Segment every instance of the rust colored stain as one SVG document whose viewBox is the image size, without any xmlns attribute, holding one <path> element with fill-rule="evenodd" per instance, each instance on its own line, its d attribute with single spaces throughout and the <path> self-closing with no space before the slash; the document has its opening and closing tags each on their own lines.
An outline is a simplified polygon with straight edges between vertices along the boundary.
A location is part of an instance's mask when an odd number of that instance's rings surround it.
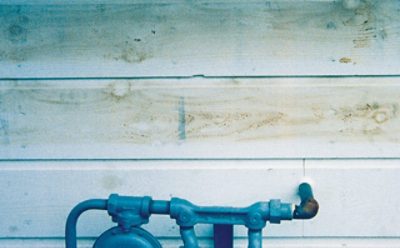
<svg viewBox="0 0 400 248">
<path fill-rule="evenodd" d="M 342 63 L 343 63 L 347 64 L 352 62 L 352 59 L 347 57 L 343 57 L 341 58 L 340 58 L 339 62 Z"/>
</svg>

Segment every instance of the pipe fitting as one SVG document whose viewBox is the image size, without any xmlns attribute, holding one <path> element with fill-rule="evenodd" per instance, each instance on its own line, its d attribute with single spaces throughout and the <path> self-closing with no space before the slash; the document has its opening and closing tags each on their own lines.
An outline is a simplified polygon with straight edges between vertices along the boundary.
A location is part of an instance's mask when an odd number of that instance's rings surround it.
<svg viewBox="0 0 400 248">
<path fill-rule="evenodd" d="M 112 218 L 112 221 L 117 223 L 122 229 L 127 231 L 131 229 L 130 228 L 149 223 L 150 209 L 152 198 L 147 196 L 143 197 L 136 197 L 120 196 L 117 194 L 113 194 L 109 196 L 107 208 L 109 214 Z"/>
<path fill-rule="evenodd" d="M 199 224 L 245 225 L 248 229 L 249 243 L 249 248 L 261 248 L 262 234 L 262 230 L 266 225 L 267 220 L 271 223 L 278 224 L 283 220 L 302 219 L 309 219 L 314 217 L 318 213 L 319 205 L 314 198 L 311 186 L 307 183 L 300 184 L 298 193 L 301 199 L 300 205 L 296 205 L 293 210 L 293 204 L 283 203 L 278 199 L 273 199 L 268 202 L 258 202 L 248 207 L 243 208 L 225 207 L 215 206 L 211 207 L 203 206 L 197 206 L 186 200 L 178 198 L 173 198 L 169 201 L 159 200 L 155 201 L 149 196 L 140 197 L 120 196 L 116 194 L 111 194 L 108 200 L 97 199 L 85 201 L 79 204 L 72 210 L 67 219 L 66 230 L 66 248 L 77 248 L 76 239 L 76 226 L 79 216 L 85 211 L 93 209 L 107 210 L 113 221 L 118 223 L 118 227 L 114 227 L 101 236 L 103 238 L 101 242 L 97 242 L 95 247 L 108 247 L 108 246 L 100 246 L 107 243 L 112 237 L 108 235 L 118 229 L 119 237 L 112 240 L 120 242 L 123 238 L 127 238 L 125 244 L 130 244 L 139 236 L 143 233 L 140 226 L 149 222 L 149 218 L 151 214 L 160 214 L 169 215 L 180 227 L 181 236 L 186 248 L 198 248 L 197 239 L 194 230 L 194 225 Z M 151 243 L 154 238 L 148 234 L 146 240 Z"/>
<path fill-rule="evenodd" d="M 293 214 L 293 218 L 296 219 L 310 219 L 316 216 L 318 212 L 319 208 L 319 204 L 314 198 L 312 189 L 309 183 L 301 183 L 299 187 L 299 192 L 298 192 L 301 199 L 301 203 L 295 207 L 294 213 Z"/>
<path fill-rule="evenodd" d="M 292 204 L 287 204 L 283 203 L 278 199 L 271 199 L 269 203 L 270 215 L 269 219 L 270 223 L 276 224 L 280 224 L 281 220 L 292 220 L 293 214 Z"/>
<path fill-rule="evenodd" d="M 245 226 L 250 229 L 257 230 L 264 228 L 266 225 L 266 221 L 270 219 L 270 212 L 269 203 L 267 202 L 257 202 L 246 209 L 247 215 L 246 214 Z"/>
<path fill-rule="evenodd" d="M 193 227 L 198 221 L 198 217 L 195 210 L 197 208 L 192 203 L 186 200 L 178 198 L 172 198 L 170 204 L 170 218 L 175 219 L 177 224 L 181 227 Z"/>
</svg>

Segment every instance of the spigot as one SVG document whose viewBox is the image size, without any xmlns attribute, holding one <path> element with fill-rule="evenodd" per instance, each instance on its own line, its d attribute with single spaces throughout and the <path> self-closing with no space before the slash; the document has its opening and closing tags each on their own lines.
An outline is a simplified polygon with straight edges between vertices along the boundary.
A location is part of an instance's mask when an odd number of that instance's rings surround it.
<svg viewBox="0 0 400 248">
<path fill-rule="evenodd" d="M 318 212 L 319 208 L 319 204 L 314 198 L 312 189 L 310 184 L 308 183 L 301 183 L 299 186 L 299 191 L 298 193 L 301 199 L 301 201 L 300 205 L 296 205 L 294 210 L 293 217 L 295 219 L 310 219 L 316 216 Z"/>
</svg>

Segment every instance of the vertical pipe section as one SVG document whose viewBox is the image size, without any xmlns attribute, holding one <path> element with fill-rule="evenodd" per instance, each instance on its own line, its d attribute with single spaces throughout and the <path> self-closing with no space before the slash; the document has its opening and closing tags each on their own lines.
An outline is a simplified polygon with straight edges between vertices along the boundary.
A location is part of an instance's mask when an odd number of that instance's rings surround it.
<svg viewBox="0 0 400 248">
<path fill-rule="evenodd" d="M 199 248 L 197 238 L 194 231 L 194 227 L 180 227 L 180 233 L 184 244 L 184 248 Z"/>
<path fill-rule="evenodd" d="M 94 209 L 101 210 L 106 210 L 107 208 L 107 200 L 99 199 L 94 199 L 92 200 L 88 200 L 80 203 L 76 206 L 73 209 L 70 213 L 67 219 L 66 226 L 65 236 L 66 248 L 77 248 L 77 236 L 76 231 L 77 221 L 80 215 L 84 212 L 88 210 Z"/>
<path fill-rule="evenodd" d="M 214 248 L 233 248 L 233 225 L 215 224 L 214 225 Z"/>
<path fill-rule="evenodd" d="M 315 198 L 314 197 L 311 186 L 309 183 L 303 183 L 299 185 L 299 191 L 298 193 L 301 199 L 301 201 L 306 201 L 311 198 Z"/>
<path fill-rule="evenodd" d="M 262 230 L 255 230 L 249 229 L 248 232 L 248 248 L 262 248 Z"/>
</svg>

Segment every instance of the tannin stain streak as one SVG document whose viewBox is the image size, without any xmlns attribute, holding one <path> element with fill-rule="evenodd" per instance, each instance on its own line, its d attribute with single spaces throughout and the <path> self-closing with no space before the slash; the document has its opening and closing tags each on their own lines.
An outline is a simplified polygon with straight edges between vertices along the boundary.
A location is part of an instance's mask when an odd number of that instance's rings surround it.
<svg viewBox="0 0 400 248">
<path fill-rule="evenodd" d="M 347 57 L 344 57 L 340 58 L 339 62 L 341 63 L 348 64 L 352 62 L 352 59 Z"/>
</svg>

